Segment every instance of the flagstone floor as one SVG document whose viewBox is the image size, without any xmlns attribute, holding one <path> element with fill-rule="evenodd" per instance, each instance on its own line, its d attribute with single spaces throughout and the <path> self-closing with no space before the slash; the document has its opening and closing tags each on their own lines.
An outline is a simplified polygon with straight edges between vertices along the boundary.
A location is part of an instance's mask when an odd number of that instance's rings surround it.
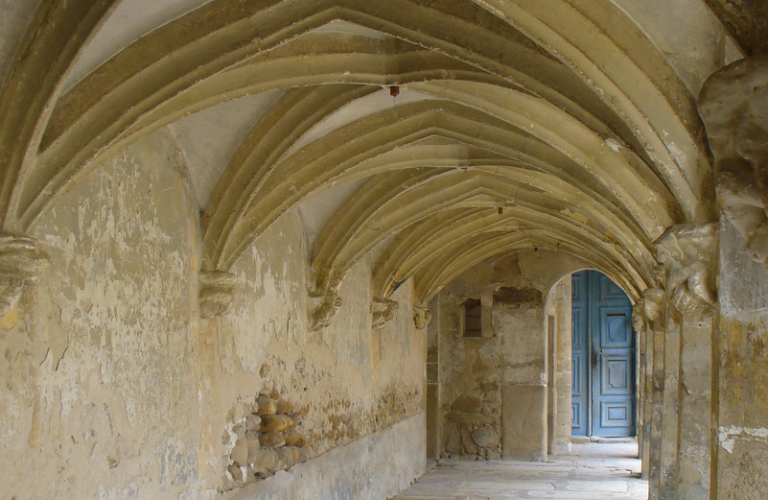
<svg viewBox="0 0 768 500">
<path fill-rule="evenodd" d="M 648 482 L 639 478 L 640 462 L 637 458 L 637 443 L 615 443 L 607 444 L 589 443 L 585 444 L 574 444 L 572 452 L 554 457 L 545 463 L 517 462 L 509 461 L 467 462 L 450 460 L 441 462 L 429 471 L 416 483 L 392 500 L 506 500 L 529 499 L 584 500 L 646 500 L 648 496 Z"/>
</svg>

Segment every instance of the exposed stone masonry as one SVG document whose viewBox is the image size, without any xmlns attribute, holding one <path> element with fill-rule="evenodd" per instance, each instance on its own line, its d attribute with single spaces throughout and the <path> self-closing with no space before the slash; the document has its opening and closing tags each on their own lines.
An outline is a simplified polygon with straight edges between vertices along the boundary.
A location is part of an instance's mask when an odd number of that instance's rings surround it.
<svg viewBox="0 0 768 500">
<path fill-rule="evenodd" d="M 298 416 L 294 412 L 293 404 L 280 397 L 279 391 L 274 390 L 267 394 L 260 394 L 253 403 L 238 404 L 233 411 L 231 428 L 223 435 L 227 442 L 234 441 L 229 456 L 230 464 L 227 469 L 223 487 L 224 491 L 237 487 L 241 487 L 272 475 L 279 470 L 287 470 L 309 458 L 305 448 L 308 444 L 307 440 L 297 429 Z"/>
</svg>

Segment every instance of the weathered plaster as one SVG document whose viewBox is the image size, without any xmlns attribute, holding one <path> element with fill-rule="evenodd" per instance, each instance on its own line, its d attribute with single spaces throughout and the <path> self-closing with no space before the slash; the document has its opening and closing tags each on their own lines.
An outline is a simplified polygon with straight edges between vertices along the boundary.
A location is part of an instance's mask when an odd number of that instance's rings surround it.
<svg viewBox="0 0 768 500">
<path fill-rule="evenodd" d="M 367 484 L 371 495 L 396 493 L 424 469 L 423 417 L 426 338 L 415 329 L 410 306 L 412 287 L 405 286 L 392 297 L 404 305 L 379 332 L 372 332 L 370 261 L 363 261 L 352 269 L 339 290 L 345 301 L 336 324 L 314 335 L 307 328 L 307 292 L 308 256 L 304 226 L 296 210 L 285 215 L 233 267 L 235 293 L 229 316 L 201 320 L 198 299 L 199 233 L 195 198 L 182 154 L 172 134 L 166 130 L 148 137 L 106 163 L 58 204 L 33 232 L 51 256 L 53 266 L 42 271 L 40 286 L 27 290 L 18 306 L 3 318 L 0 339 L 5 355 L 0 363 L 4 381 L 0 419 L 3 474 L 15 477 L 9 493 L 18 499 L 39 497 L 170 498 L 214 498 L 223 484 L 230 443 L 221 441 L 238 403 L 250 400 L 261 390 L 279 390 L 296 408 L 299 429 L 309 438 L 308 454 L 312 460 L 343 444 L 371 450 L 370 471 L 387 461 L 394 446 L 402 456 L 393 476 Z M 316 481 L 295 479 L 293 487 L 305 492 L 320 487 Z M 353 474 L 339 474 L 336 481 L 362 488 Z M 328 460 L 304 464 L 313 471 L 328 471 Z M 397 437 L 365 437 L 377 432 L 394 433 Z M 58 480 L 39 482 L 39 473 Z"/>
<path fill-rule="evenodd" d="M 2 404 L 2 471 L 15 479 L 5 482 L 5 492 L 17 498 L 94 497 L 114 498 L 179 496 L 182 492 L 194 490 L 200 477 L 199 434 L 187 431 L 201 426 L 203 411 L 197 390 L 201 367 L 197 364 L 196 303 L 197 222 L 195 209 L 189 209 L 190 187 L 182 158 L 170 134 L 160 132 L 112 159 L 68 195 L 37 227 L 34 234 L 47 246 L 53 265 L 43 272 L 41 284 L 25 297 L 22 307 L 7 316 L 1 342 L 4 350 Z M 52 479 L 41 483 L 40 474 Z"/>
</svg>

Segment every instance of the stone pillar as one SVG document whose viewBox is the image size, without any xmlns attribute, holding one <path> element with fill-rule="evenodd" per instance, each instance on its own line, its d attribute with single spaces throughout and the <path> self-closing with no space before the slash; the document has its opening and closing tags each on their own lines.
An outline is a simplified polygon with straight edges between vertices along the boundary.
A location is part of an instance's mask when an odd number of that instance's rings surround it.
<svg viewBox="0 0 768 500">
<path fill-rule="evenodd" d="M 677 455 L 679 412 L 680 349 L 680 322 L 679 317 L 667 308 L 666 325 L 664 329 L 664 360 L 663 411 L 661 427 L 660 486 L 660 493 L 658 498 L 662 500 L 675 500 L 677 477 Z"/>
<path fill-rule="evenodd" d="M 711 499 L 768 499 L 768 323 L 768 52 L 764 34 L 753 38 L 763 43 L 751 56 L 727 67 L 707 79 L 699 98 L 699 112 L 705 124 L 709 143 L 716 161 L 718 204 L 721 209 L 721 236 L 719 246 L 719 319 L 715 326 L 713 377 L 713 430 Z M 751 6 L 764 8 L 764 2 L 752 2 Z M 753 29 L 765 23 L 748 23 Z"/>
<path fill-rule="evenodd" d="M 555 384 L 557 391 L 555 438 L 555 453 L 562 453 L 569 452 L 571 448 L 572 394 L 572 310 L 571 304 L 572 286 L 570 276 L 557 285 L 556 338 L 556 358 L 557 366 L 555 374 Z"/>
<path fill-rule="evenodd" d="M 642 313 L 642 299 L 633 306 L 632 321 L 633 330 L 636 335 L 637 364 L 636 387 L 637 400 L 636 413 L 637 430 L 638 456 L 642 459 L 645 453 L 646 449 L 644 442 L 644 423 L 645 419 L 644 410 L 645 388 L 644 381 L 647 375 L 646 371 L 645 330 L 645 322 Z"/>
<path fill-rule="evenodd" d="M 547 399 L 548 411 L 548 430 L 547 434 L 548 444 L 548 454 L 553 455 L 556 451 L 557 404 L 558 400 L 557 386 L 555 382 L 558 364 L 557 359 L 556 324 L 556 318 L 555 314 L 547 314 L 547 324 L 546 329 L 548 350 L 547 369 L 547 373 L 548 395 Z"/>
<path fill-rule="evenodd" d="M 662 328 L 653 328 L 653 358 L 652 391 L 651 425 L 650 434 L 650 455 L 649 460 L 650 464 L 649 477 L 649 500 L 659 500 L 660 496 L 661 478 L 662 432 L 662 428 L 664 381 L 664 332 Z"/>
<path fill-rule="evenodd" d="M 681 332 L 679 424 L 677 498 L 681 500 L 708 500 L 710 492 L 711 422 L 712 400 L 711 396 L 712 372 L 712 330 L 714 321 L 712 317 L 683 317 Z"/>
<path fill-rule="evenodd" d="M 715 340 L 716 383 L 714 387 L 716 399 L 714 411 L 716 418 L 715 426 L 716 440 L 712 458 L 714 462 L 712 487 L 717 500 L 768 499 L 768 272 L 765 267 L 751 260 L 744 242 L 736 228 L 723 220 L 720 247 L 720 271 L 719 280 L 720 304 L 719 333 Z"/>
<path fill-rule="evenodd" d="M 711 398 L 708 388 L 711 375 L 711 353 L 710 346 L 712 318 L 717 308 L 717 296 L 714 283 L 715 252 L 719 235 L 719 226 L 713 223 L 672 227 L 656 244 L 657 259 L 665 264 L 663 280 L 666 284 L 668 305 L 665 353 L 665 389 L 659 498 L 664 500 L 683 499 L 707 499 L 709 495 L 709 469 L 710 428 L 708 414 L 711 407 Z"/>
<path fill-rule="evenodd" d="M 660 499 L 661 476 L 662 439 L 665 378 L 664 373 L 665 365 L 665 326 L 666 304 L 663 290 L 657 289 L 650 289 L 645 291 L 643 299 L 645 316 L 650 340 L 649 344 L 652 348 L 651 388 L 650 392 L 651 404 L 649 431 L 649 500 L 656 500 Z"/>
<path fill-rule="evenodd" d="M 643 329 L 645 340 L 644 339 L 645 364 L 645 374 L 642 380 L 644 386 L 642 406 L 643 404 L 643 433 L 642 438 L 643 442 L 642 451 L 642 477 L 648 480 L 650 469 L 651 433 L 653 390 L 654 332 L 645 321 Z"/>
<path fill-rule="evenodd" d="M 439 365 L 439 330 L 438 321 L 427 321 L 425 312 L 424 326 L 427 330 L 427 371 L 426 382 L 427 448 L 427 459 L 436 460 L 442 452 L 440 445 L 441 435 L 440 429 L 441 421 L 439 413 L 440 404 Z M 439 303 L 439 295 L 432 300 L 428 310 L 438 313 Z M 415 321 L 417 329 L 421 323 L 419 318 Z"/>
</svg>

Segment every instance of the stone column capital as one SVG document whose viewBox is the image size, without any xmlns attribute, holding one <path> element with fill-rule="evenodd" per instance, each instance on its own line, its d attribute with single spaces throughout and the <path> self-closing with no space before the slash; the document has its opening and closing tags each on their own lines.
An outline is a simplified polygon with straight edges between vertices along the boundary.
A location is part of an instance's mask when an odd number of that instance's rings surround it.
<svg viewBox="0 0 768 500">
<path fill-rule="evenodd" d="M 199 282 L 200 286 L 199 295 L 201 314 L 202 318 L 209 319 L 218 316 L 224 316 L 228 314 L 231 308 L 234 296 L 235 282 L 235 278 L 233 274 L 225 271 L 215 271 L 201 270 L 199 274 Z"/>
<path fill-rule="evenodd" d="M 724 68 L 710 77 L 705 84 L 699 98 L 699 112 L 705 124 L 709 143 L 716 161 L 718 201 L 724 217 L 733 224 L 746 242 L 750 257 L 768 268 L 768 54 L 761 54 L 737 62 Z"/>
<path fill-rule="evenodd" d="M 655 243 L 656 258 L 665 265 L 667 297 L 672 308 L 682 315 L 698 317 L 710 315 L 717 300 L 713 268 L 715 260 L 719 227 L 716 223 L 678 225 L 671 228 Z"/>
<path fill-rule="evenodd" d="M 42 250 L 36 240 L 24 236 L 2 235 L 0 239 L 0 316 L 5 315 L 15 306 L 25 289 L 38 284 L 40 271 L 50 263 L 50 258 L 47 253 Z"/>
</svg>

